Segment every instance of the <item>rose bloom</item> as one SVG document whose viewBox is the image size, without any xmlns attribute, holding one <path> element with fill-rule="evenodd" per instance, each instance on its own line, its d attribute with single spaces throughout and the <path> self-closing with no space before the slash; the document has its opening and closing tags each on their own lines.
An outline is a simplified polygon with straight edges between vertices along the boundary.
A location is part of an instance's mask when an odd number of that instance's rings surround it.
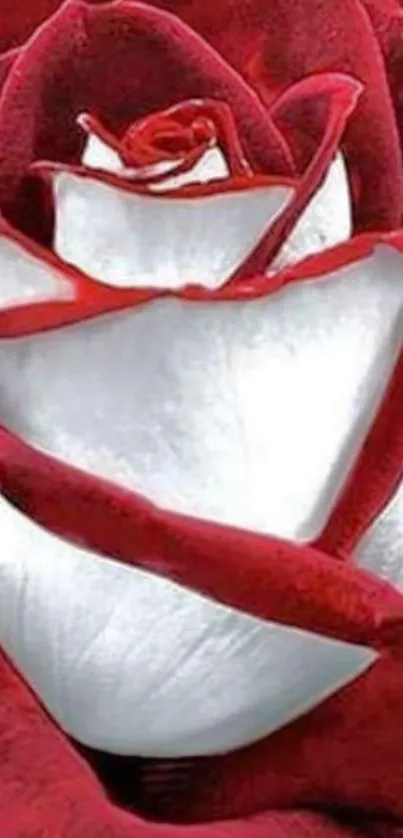
<svg viewBox="0 0 403 838">
<path fill-rule="evenodd" d="M 156 3 L 37 0 L 1 0 L 0 211 L 0 834 L 6 838 L 355 838 L 397 838 L 403 828 L 403 233 L 402 99 L 403 21 L 398 0 L 168 0 Z"/>
</svg>

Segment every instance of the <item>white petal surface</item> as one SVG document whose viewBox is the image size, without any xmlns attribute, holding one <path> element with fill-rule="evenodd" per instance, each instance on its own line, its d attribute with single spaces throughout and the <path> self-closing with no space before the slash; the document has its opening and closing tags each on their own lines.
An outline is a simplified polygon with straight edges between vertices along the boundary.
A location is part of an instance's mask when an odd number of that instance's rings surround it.
<svg viewBox="0 0 403 838">
<path fill-rule="evenodd" d="M 97 135 L 93 133 L 89 133 L 81 160 L 82 165 L 89 168 L 103 171 L 115 174 L 123 174 L 125 171 L 125 166 L 120 156 L 116 151 Z"/>
<path fill-rule="evenodd" d="M 49 300 L 69 300 L 74 298 L 74 289 L 72 284 L 47 263 L 34 256 L 9 236 L 0 234 L 0 310 L 4 308 L 43 302 Z"/>
<path fill-rule="evenodd" d="M 95 133 L 89 132 L 87 140 L 82 157 L 81 162 L 84 167 L 120 175 L 126 178 L 140 179 L 140 180 L 171 171 L 183 162 L 180 158 L 176 160 L 163 160 L 156 164 L 145 166 L 141 168 L 127 168 L 117 152 Z M 220 148 L 216 146 L 207 150 L 192 168 L 177 176 L 169 177 L 158 183 L 150 184 L 149 188 L 157 193 L 167 190 L 177 189 L 185 185 L 207 183 L 211 181 L 229 178 L 230 172 L 225 157 Z"/>
<path fill-rule="evenodd" d="M 403 481 L 391 501 L 380 516 L 374 522 L 358 546 L 355 557 L 357 564 L 383 578 L 403 591 Z"/>
<path fill-rule="evenodd" d="M 168 178 L 159 183 L 154 184 L 151 188 L 156 192 L 160 192 L 168 190 L 177 189 L 186 185 L 195 184 L 203 184 L 217 180 L 223 180 L 228 178 L 230 174 L 224 155 L 219 148 L 215 147 L 207 150 L 193 168 L 174 177 Z"/>
<path fill-rule="evenodd" d="M 221 752 L 248 743 L 270 732 L 309 709 L 368 668 L 377 656 L 373 651 L 252 618 L 204 598 L 159 577 L 99 557 L 68 544 L 40 529 L 1 499 L 0 522 L 4 542 L 0 557 L 0 642 L 65 730 L 85 744 L 115 753 L 151 756 L 180 756 Z"/>
<path fill-rule="evenodd" d="M 291 234 L 270 266 L 269 272 L 273 272 L 294 264 L 310 255 L 324 250 L 349 240 L 353 233 L 352 210 L 347 170 L 343 156 L 340 152 L 334 160 L 322 185 L 316 193 L 298 221 Z"/>
<path fill-rule="evenodd" d="M 101 282 L 121 287 L 136 286 L 179 288 L 188 284 L 198 284 L 210 288 L 220 287 L 242 263 L 292 198 L 293 190 L 289 187 L 269 186 L 196 198 L 173 198 L 132 193 L 106 184 L 98 180 L 66 172 L 53 175 L 56 210 L 55 250 L 61 258 L 75 265 Z"/>
<path fill-rule="evenodd" d="M 50 452 L 65 461 L 137 491 L 163 507 L 201 517 L 298 540 L 314 539 L 322 530 L 366 436 L 393 369 L 402 340 L 402 256 L 390 247 L 378 246 L 373 255 L 319 279 L 292 284 L 280 292 L 252 301 L 198 303 L 166 298 L 147 305 L 55 331 L 0 343 L 0 424 L 4 424 L 38 448 Z"/>
<path fill-rule="evenodd" d="M 158 163 L 140 168 L 131 168 L 126 166 L 117 151 L 109 145 L 100 137 L 94 133 L 89 132 L 81 160 L 81 165 L 89 169 L 103 171 L 107 173 L 120 175 L 125 178 L 139 179 L 141 180 L 153 176 L 168 173 L 182 162 L 180 159 L 174 161 L 170 160 L 162 161 Z"/>
</svg>

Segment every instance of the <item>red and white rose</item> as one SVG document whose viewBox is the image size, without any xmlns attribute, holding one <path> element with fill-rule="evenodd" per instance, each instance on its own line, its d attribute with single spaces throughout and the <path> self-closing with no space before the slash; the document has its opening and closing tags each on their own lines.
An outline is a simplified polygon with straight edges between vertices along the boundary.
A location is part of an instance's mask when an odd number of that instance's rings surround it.
<svg viewBox="0 0 403 838">
<path fill-rule="evenodd" d="M 401 13 L 395 1 L 349 0 L 329 5 L 312 0 L 236 3 L 92 3 L 71 0 L 58 9 L 8 10 L 0 103 L 0 524 L 4 542 L 0 563 L 0 741 L 7 755 L 0 776 L 0 820 L 10 838 L 49 834 L 159 837 L 159 828 L 107 803 L 87 762 L 104 778 L 107 793 L 162 820 L 195 822 L 187 831 L 216 838 L 214 820 L 236 819 L 222 827 L 245 837 L 303 835 L 309 824 L 317 837 L 344 835 L 322 816 L 275 815 L 275 809 L 338 807 L 360 810 L 362 826 L 368 815 L 403 819 L 400 720 L 403 685 L 403 555 L 403 256 L 400 112 Z M 53 793 L 37 811 L 35 788 L 51 783 Z M 161 835 L 175 835 L 179 827 L 162 827 Z M 23 48 L 16 44 L 40 23 Z"/>
</svg>

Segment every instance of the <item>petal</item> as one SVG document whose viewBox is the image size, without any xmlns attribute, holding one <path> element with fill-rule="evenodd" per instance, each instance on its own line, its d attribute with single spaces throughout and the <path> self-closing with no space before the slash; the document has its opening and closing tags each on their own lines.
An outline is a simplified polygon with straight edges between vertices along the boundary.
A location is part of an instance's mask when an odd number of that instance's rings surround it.
<svg viewBox="0 0 403 838">
<path fill-rule="evenodd" d="M 317 542 L 321 549 L 335 553 L 340 557 L 350 556 L 356 550 L 359 543 L 372 523 L 389 503 L 402 477 L 403 451 L 403 427 L 402 416 L 403 394 L 403 352 L 401 352 L 392 377 L 376 419 L 359 458 L 324 531 Z M 398 233 L 396 241 L 401 239 Z"/>
<path fill-rule="evenodd" d="M 0 56 L 0 91 L 1 91 L 11 69 L 18 56 L 18 50 L 14 49 L 15 50 L 10 49 L 9 51 Z"/>
<path fill-rule="evenodd" d="M 211 98 L 222 100 L 230 105 L 239 130 L 246 157 L 257 170 L 292 175 L 292 160 L 286 145 L 264 107 L 247 85 L 220 56 L 176 18 L 142 4 L 125 1 L 92 5 L 73 0 L 41 28 L 14 64 L 0 102 L 0 197 L 3 209 L 14 223 L 28 231 L 38 230 L 26 173 L 35 158 L 77 162 L 82 152 L 82 134 L 75 121 L 84 112 L 94 113 L 118 135 L 136 119 L 188 99 Z"/>
<path fill-rule="evenodd" d="M 194 167 L 181 175 L 169 178 L 153 185 L 152 189 L 159 192 L 168 190 L 177 189 L 190 184 L 203 184 L 219 180 L 225 180 L 229 177 L 230 172 L 224 156 L 218 147 L 207 150 Z"/>
<path fill-rule="evenodd" d="M 179 157 L 175 162 L 172 159 L 135 169 L 127 167 L 116 149 L 94 132 L 89 132 L 86 144 L 81 159 L 81 165 L 86 168 L 115 174 L 135 180 L 147 180 L 155 175 L 159 176 L 181 167 L 182 161 Z M 183 173 L 175 176 L 163 178 L 155 183 L 148 183 L 150 190 L 163 191 L 177 189 L 185 185 L 205 183 L 216 180 L 228 179 L 230 172 L 224 155 L 219 148 L 215 147 L 207 150 L 195 164 L 194 166 Z"/>
<path fill-rule="evenodd" d="M 309 255 L 334 246 L 348 240 L 353 233 L 350 193 L 347 173 L 343 157 L 340 153 L 331 164 L 325 180 L 304 211 L 293 230 L 276 257 L 270 267 L 270 272 L 280 270 L 301 260 Z"/>
<path fill-rule="evenodd" d="M 0 13 L 0 30 L 1 34 L 0 43 L 0 51 L 12 48 L 22 44 L 46 18 L 55 12 L 61 4 L 62 0 L 35 0 L 29 4 L 24 0 L 3 0 Z"/>
<path fill-rule="evenodd" d="M 348 126 L 343 147 L 350 174 L 356 185 L 355 215 L 359 229 L 392 229 L 400 223 L 403 189 L 403 176 L 401 150 L 391 98 L 380 48 L 369 19 L 359 0 L 343 0 L 343 10 L 341 15 L 339 5 L 315 0 L 276 0 L 263 23 L 260 46 L 250 65 L 250 80 L 258 89 L 268 103 L 272 102 L 293 83 L 315 73 L 320 74 L 329 70 L 348 73 L 363 83 L 364 91 L 354 119 Z M 262 1 L 262 9 L 267 5 Z"/>
<path fill-rule="evenodd" d="M 120 287 L 147 287 L 178 288 L 191 284 L 212 288 L 220 287 L 233 274 L 292 199 L 294 189 L 278 182 L 240 190 L 233 186 L 225 191 L 211 190 L 204 194 L 198 192 L 187 195 L 173 193 L 168 197 L 154 197 L 148 192 L 139 192 L 122 180 L 106 181 L 100 174 L 92 176 L 85 170 L 71 171 L 55 170 L 52 175 L 56 214 L 55 251 L 62 259 L 76 266 L 102 283 Z"/>
<path fill-rule="evenodd" d="M 370 571 L 397 586 L 399 590 L 403 590 L 403 480 L 384 510 L 375 520 L 359 543 L 355 553 L 355 559 L 358 565 Z"/>
<path fill-rule="evenodd" d="M 2 692 L 0 723 L 0 750 L 8 756 L 0 762 L 0 782 L 3 793 L 0 800 L 0 819 L 9 836 L 22 834 L 28 823 L 33 824 L 33 810 L 35 810 L 35 829 L 44 835 L 57 826 L 59 833 L 86 835 L 96 838 L 106 834 L 111 838 L 182 838 L 184 831 L 183 825 L 170 825 L 142 819 L 136 813 L 136 809 L 144 806 L 144 791 L 138 792 L 139 782 L 132 783 L 130 814 L 127 805 L 123 814 L 121 809 L 123 788 L 122 777 L 122 759 L 114 775 L 113 782 L 102 785 L 95 773 L 50 720 L 29 689 L 18 676 L 0 649 L 0 680 Z M 306 829 L 315 828 L 317 838 L 354 838 L 358 838 L 355 828 L 349 833 L 330 818 L 305 811 L 278 812 L 272 809 L 253 817 L 247 816 L 224 822 L 186 825 L 186 838 L 222 838 L 224 828 L 227 838 L 280 838 L 289 838 L 291 828 L 293 838 L 303 838 Z M 104 766 L 108 762 L 102 754 L 101 759 Z M 162 794 L 157 797 L 162 803 Z"/>
<path fill-rule="evenodd" d="M 362 90 L 361 85 L 355 80 L 348 76 L 336 73 L 324 73 L 317 77 L 306 79 L 291 87 L 278 101 L 272 109 L 273 118 L 285 131 L 291 114 L 302 109 L 303 114 L 307 103 L 311 103 L 314 89 L 316 95 L 315 102 L 320 114 L 320 130 L 315 134 L 315 144 L 312 152 L 299 180 L 295 199 L 276 225 L 251 256 L 247 264 L 243 266 L 240 275 L 263 273 L 300 219 L 301 215 L 319 190 L 338 151 L 349 120 L 355 112 Z"/>
<path fill-rule="evenodd" d="M 1 528 L 8 544 L 0 563 L 0 638 L 5 650 L 32 685 L 51 714 L 71 736 L 92 747 L 117 753 L 150 756 L 178 756 L 225 752 L 261 738 L 317 704 L 373 664 L 377 654 L 371 650 L 249 617 L 205 598 L 156 575 L 101 558 L 82 549 L 71 546 L 37 527 L 2 499 L 0 507 Z"/>
<path fill-rule="evenodd" d="M 48 302 L 73 301 L 76 297 L 76 290 L 72 280 L 55 266 L 41 258 L 41 251 L 35 252 L 35 245 L 28 249 L 23 243 L 22 237 L 14 234 L 4 223 L 0 223 L 0 310 Z"/>
<path fill-rule="evenodd" d="M 81 164 L 85 167 L 92 169 L 104 171 L 116 174 L 123 174 L 126 168 L 118 152 L 113 148 L 103 139 L 94 132 L 89 131 L 86 139 L 86 143 L 81 156 Z"/>
<path fill-rule="evenodd" d="M 39 448 L 68 462 L 141 493 L 166 509 L 290 538 L 308 540 L 320 534 L 363 445 L 392 373 L 402 341 L 401 320 L 403 293 L 401 253 L 382 243 L 371 253 L 334 269 L 322 267 L 319 257 L 314 258 L 316 280 L 290 283 L 277 293 L 247 301 L 190 301 L 167 298 L 127 311 L 42 335 L 2 342 L 0 355 L 1 417 L 3 423 Z"/>
</svg>

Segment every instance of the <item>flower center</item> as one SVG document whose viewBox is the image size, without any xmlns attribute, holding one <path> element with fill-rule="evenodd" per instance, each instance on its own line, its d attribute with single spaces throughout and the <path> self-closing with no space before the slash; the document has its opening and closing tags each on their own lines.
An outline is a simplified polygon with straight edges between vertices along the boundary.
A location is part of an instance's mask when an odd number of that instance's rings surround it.
<svg viewBox="0 0 403 838">
<path fill-rule="evenodd" d="M 203 104 L 185 103 L 167 112 L 156 114 L 131 124 L 127 130 L 122 140 L 122 151 L 127 165 L 134 166 L 142 166 L 155 164 L 165 160 L 174 160 L 200 157 L 210 147 L 214 146 L 219 138 L 214 119 L 205 110 Z"/>
</svg>

